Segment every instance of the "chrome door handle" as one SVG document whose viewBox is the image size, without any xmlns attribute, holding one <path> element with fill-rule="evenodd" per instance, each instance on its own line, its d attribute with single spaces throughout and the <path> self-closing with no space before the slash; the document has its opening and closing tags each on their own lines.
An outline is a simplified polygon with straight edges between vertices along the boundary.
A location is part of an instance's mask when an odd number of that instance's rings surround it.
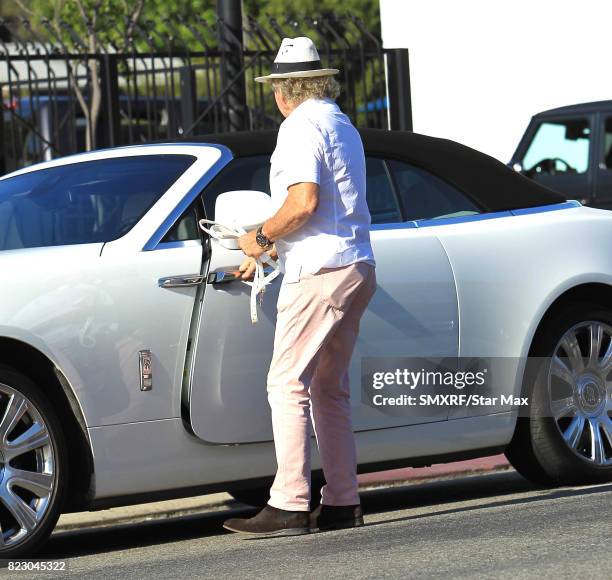
<svg viewBox="0 0 612 580">
<path fill-rule="evenodd" d="M 242 272 L 236 269 L 237 270 L 223 271 L 210 272 L 207 279 L 207 283 L 214 284 L 222 284 L 231 282 L 237 280 L 242 280 Z M 273 269 L 271 268 L 264 268 L 264 274 L 269 274 Z"/>
<path fill-rule="evenodd" d="M 242 273 L 238 270 L 233 270 L 231 271 L 218 271 L 209 273 L 207 280 L 207 283 L 214 284 L 223 284 L 231 282 L 237 280 L 241 279 L 241 275 Z"/>
<path fill-rule="evenodd" d="M 180 275 L 161 278 L 158 281 L 159 287 L 164 288 L 189 287 L 200 285 L 204 282 L 206 276 L 198 274 L 189 274 L 187 275 Z"/>
</svg>

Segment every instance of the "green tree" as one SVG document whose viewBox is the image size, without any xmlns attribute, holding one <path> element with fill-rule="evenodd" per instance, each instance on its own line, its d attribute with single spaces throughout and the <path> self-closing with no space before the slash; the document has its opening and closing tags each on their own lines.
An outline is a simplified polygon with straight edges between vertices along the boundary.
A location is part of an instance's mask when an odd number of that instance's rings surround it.
<svg viewBox="0 0 612 580">
<path fill-rule="evenodd" d="M 244 12 L 262 20 L 268 15 L 281 22 L 291 19 L 303 20 L 304 15 L 329 17 L 336 15 L 344 15 L 348 14 L 356 16 L 362 20 L 370 31 L 378 33 L 380 29 L 380 20 L 379 3 L 373 0 L 301 0 L 295 3 L 291 3 L 286 0 L 243 0 L 243 8 Z"/>
<path fill-rule="evenodd" d="M 214 11 L 211 6 L 211 0 L 15 0 L 23 15 L 29 17 L 34 29 L 46 33 L 54 43 L 59 44 L 68 52 L 79 54 L 84 53 L 94 54 L 111 49 L 120 51 L 125 50 L 133 43 L 142 47 L 146 42 L 141 31 L 145 29 L 153 38 L 166 38 L 176 35 L 177 26 L 173 22 L 178 18 L 189 19 L 199 15 L 214 20 Z M 70 83 L 86 119 L 86 148 L 90 150 L 96 147 L 96 133 L 102 101 L 99 59 L 86 59 L 85 64 L 89 70 L 90 82 L 90 97 L 87 101 L 74 75 L 75 66 L 69 68 Z M 177 38 L 179 45 L 183 39 Z"/>
<path fill-rule="evenodd" d="M 126 43 L 126 33 L 134 32 L 134 23 L 126 25 L 135 14 L 140 23 L 154 38 L 163 39 L 173 36 L 177 45 L 183 45 L 202 50 L 201 44 L 181 22 L 196 23 L 201 19 L 212 25 L 216 18 L 216 0 L 14 0 L 23 14 L 33 19 L 35 26 L 43 17 L 56 24 L 61 21 L 69 25 L 81 37 L 89 36 L 90 28 L 94 28 L 99 41 L 104 40 L 121 47 Z M 265 24 L 268 17 L 274 18 L 283 26 L 289 20 L 306 21 L 305 17 L 314 15 L 327 17 L 350 14 L 361 19 L 369 30 L 377 33 L 381 27 L 378 3 L 371 0 L 302 0 L 294 5 L 286 0 L 243 0 L 243 13 L 245 17 L 253 17 Z M 214 45 L 217 40 L 213 34 L 200 26 L 198 32 L 210 44 Z M 73 44 L 73 37 L 64 29 L 62 40 L 69 46 Z"/>
<path fill-rule="evenodd" d="M 152 45 L 163 50 L 170 45 L 177 49 L 201 51 L 218 43 L 215 27 L 217 0 L 14 0 L 22 15 L 28 17 L 35 35 L 49 38 L 53 43 L 62 47 L 67 54 L 84 55 L 112 51 L 129 51 L 134 47 L 140 51 L 148 52 Z M 266 26 L 266 20 L 275 19 L 286 35 L 295 36 L 297 32 L 317 36 L 320 26 L 309 17 L 320 16 L 327 18 L 345 15 L 356 16 L 363 21 L 367 29 L 377 34 L 380 27 L 378 3 L 371 0 L 302 0 L 294 5 L 285 0 L 243 0 L 244 19 L 254 18 Z M 84 57 L 79 61 L 75 61 L 68 71 L 69 80 L 86 120 L 86 149 L 94 149 L 102 101 L 99 59 Z M 87 97 L 77 81 L 75 72 L 80 65 L 87 67 L 89 74 L 89 92 Z M 334 24 L 335 31 L 342 33 L 344 24 L 340 21 Z M 359 30 L 352 26 L 352 34 L 360 36 Z M 369 88 L 368 73 L 366 69 L 363 73 Z M 327 38 L 333 38 L 333 32 L 326 31 Z M 292 26 L 292 21 L 299 22 L 299 27 Z M 258 48 L 249 44 L 246 48 Z M 363 94 L 360 99 L 367 99 Z"/>
<path fill-rule="evenodd" d="M 95 54 L 116 35 L 116 27 L 109 26 L 109 17 L 116 23 L 118 12 L 124 17 L 125 28 L 123 32 L 127 35 L 141 18 L 145 0 L 65 0 L 15 0 L 25 15 L 33 19 L 32 26 L 46 26 L 53 40 L 65 47 L 66 51 Z M 75 76 L 76 66 L 67 67 L 70 83 L 86 119 L 86 149 L 90 150 L 96 147 L 96 134 L 102 99 L 99 69 L 100 64 L 98 59 L 85 59 L 90 75 L 90 101 L 87 101 Z M 70 28 L 65 28 L 62 24 L 67 24 Z"/>
<path fill-rule="evenodd" d="M 153 35 L 161 37 L 175 35 L 176 28 L 180 20 L 190 21 L 199 16 L 211 23 L 215 17 L 214 0 L 15 0 L 22 13 L 33 20 L 33 25 L 40 29 L 42 19 L 47 19 L 62 37 L 68 47 L 75 47 L 75 37 L 65 28 L 60 27 L 60 23 L 67 25 L 81 38 L 87 38 L 89 43 L 94 35 L 98 43 L 109 43 L 118 48 L 122 48 L 134 32 L 137 23 Z"/>
</svg>

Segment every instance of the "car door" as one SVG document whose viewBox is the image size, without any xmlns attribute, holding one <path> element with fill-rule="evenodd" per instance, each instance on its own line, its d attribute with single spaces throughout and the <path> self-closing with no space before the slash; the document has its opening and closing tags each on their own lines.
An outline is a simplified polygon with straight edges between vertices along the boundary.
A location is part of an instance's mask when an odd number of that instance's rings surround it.
<svg viewBox="0 0 612 580">
<path fill-rule="evenodd" d="M 385 160 L 372 157 L 367 160 L 368 200 L 373 222 L 371 235 L 377 266 L 377 291 L 362 319 L 360 334 L 350 366 L 351 394 L 354 430 L 361 431 L 447 419 L 448 409 L 442 407 L 433 409 L 427 414 L 398 413 L 379 408 L 362 400 L 361 365 L 363 357 L 456 356 L 458 352 L 458 323 L 456 295 L 452 272 L 442 246 L 431 232 L 419 229 L 413 221 L 404 221 L 398 193 Z M 208 283 L 204 291 L 192 366 L 189 394 L 189 418 L 193 432 L 203 440 L 213 443 L 243 443 L 273 440 L 266 388 L 266 378 L 272 352 L 279 278 L 266 289 L 257 324 L 252 325 L 249 316 L 249 287 L 240 281 L 215 282 L 218 272 L 235 269 L 243 259 L 242 251 L 225 249 L 213 239 L 208 269 Z M 235 159 L 203 193 L 208 214 L 212 213 L 216 196 L 221 192 L 236 189 L 256 189 L 268 192 L 269 156 L 258 156 Z"/>
<path fill-rule="evenodd" d="M 543 118 L 534 122 L 528 130 L 520 146 L 515 159 L 524 174 L 532 179 L 583 203 L 590 203 L 593 186 L 593 156 L 594 150 L 592 146 L 594 127 L 592 115 L 585 114 Z"/>
</svg>

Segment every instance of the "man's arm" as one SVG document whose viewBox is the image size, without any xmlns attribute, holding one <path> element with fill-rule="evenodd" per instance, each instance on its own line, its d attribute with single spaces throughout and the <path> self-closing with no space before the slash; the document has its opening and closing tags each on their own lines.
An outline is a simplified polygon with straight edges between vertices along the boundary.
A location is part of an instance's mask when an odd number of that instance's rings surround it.
<svg viewBox="0 0 612 580">
<path fill-rule="evenodd" d="M 300 228 L 307 222 L 317 209 L 319 198 L 319 184 L 310 182 L 299 182 L 288 187 L 288 194 L 283 204 L 276 213 L 263 224 L 262 232 L 273 242 Z M 244 253 L 249 257 L 258 258 L 266 250 L 258 245 L 255 239 L 256 231 L 252 230 L 239 238 L 239 244 Z"/>
<path fill-rule="evenodd" d="M 318 183 L 303 182 L 294 184 L 288 187 L 288 195 L 283 204 L 276 214 L 266 221 L 263 225 L 262 232 L 273 241 L 284 237 L 290 233 L 298 229 L 307 222 L 317 209 L 319 197 L 319 187 Z"/>
</svg>

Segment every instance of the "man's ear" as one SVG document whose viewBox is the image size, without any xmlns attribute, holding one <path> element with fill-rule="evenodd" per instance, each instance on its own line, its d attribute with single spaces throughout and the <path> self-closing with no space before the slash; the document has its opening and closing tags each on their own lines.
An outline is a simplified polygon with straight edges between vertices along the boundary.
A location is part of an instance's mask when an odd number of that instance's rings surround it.
<svg viewBox="0 0 612 580">
<path fill-rule="evenodd" d="M 281 113 L 286 117 L 288 113 L 290 108 L 288 103 L 284 97 L 280 89 L 275 89 L 274 92 L 276 103 Z"/>
<path fill-rule="evenodd" d="M 284 99 L 282 93 L 279 89 L 276 89 L 274 92 L 275 98 L 278 104 L 281 105 L 284 103 Z"/>
</svg>

